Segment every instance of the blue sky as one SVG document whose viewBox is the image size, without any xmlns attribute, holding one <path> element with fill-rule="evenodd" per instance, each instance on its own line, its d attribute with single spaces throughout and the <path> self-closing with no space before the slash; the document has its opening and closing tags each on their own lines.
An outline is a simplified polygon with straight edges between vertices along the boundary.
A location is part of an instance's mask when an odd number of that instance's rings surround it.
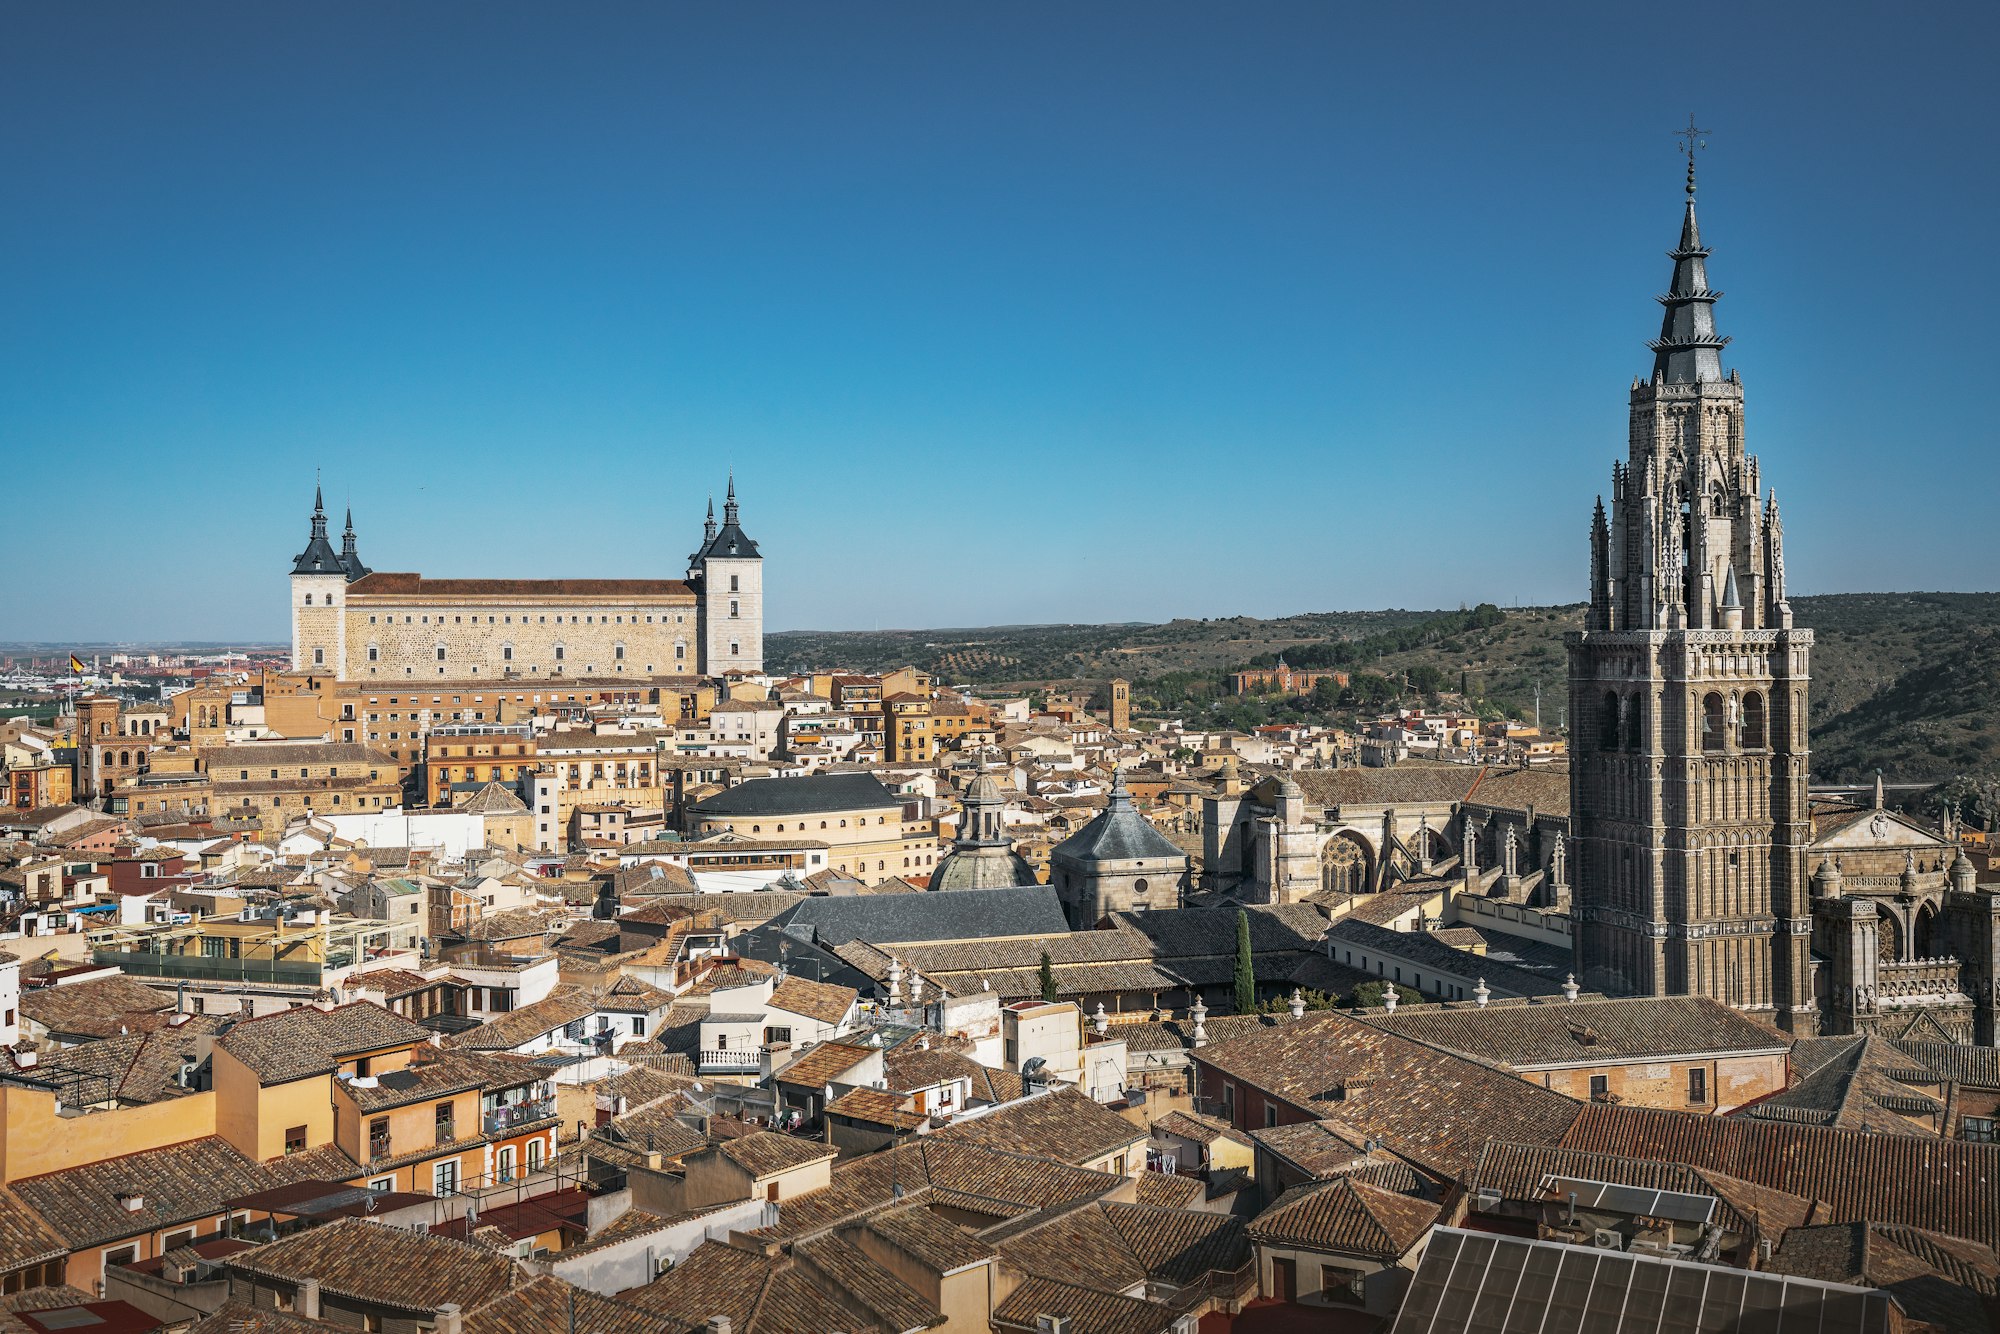
<svg viewBox="0 0 2000 1334">
<path fill-rule="evenodd" d="M 0 475 L 6 482 L 0 640 L 277 638 L 317 465 L 334 505 L 351 498 L 370 564 L 453 576 L 677 575 L 710 490 L 735 468 L 748 531 L 764 545 L 773 628 L 956 625 L 1582 599 L 1588 507 L 1624 448 L 1625 389 L 1647 367 L 1681 186 L 1671 131 L 1693 111 L 1714 136 L 1701 164 L 1704 232 L 1749 401 L 1749 436 L 1784 504 L 1794 591 L 1996 588 L 2000 567 L 1983 515 L 2000 474 L 1987 395 L 1996 348 L 1994 6 L 1632 6 L 1064 4 L 14 5 L 0 19 Z"/>
</svg>

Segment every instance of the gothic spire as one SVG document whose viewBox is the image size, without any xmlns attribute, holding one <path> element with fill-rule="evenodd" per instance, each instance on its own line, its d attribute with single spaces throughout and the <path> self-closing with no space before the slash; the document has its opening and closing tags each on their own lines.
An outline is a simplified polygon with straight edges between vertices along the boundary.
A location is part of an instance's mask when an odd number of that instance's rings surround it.
<svg viewBox="0 0 2000 1334">
<path fill-rule="evenodd" d="M 295 560 L 293 574 L 339 573 L 344 567 L 335 553 L 328 538 L 328 524 L 323 502 L 322 488 L 316 480 L 314 505 L 307 548 Z"/>
<path fill-rule="evenodd" d="M 707 512 L 704 528 L 704 543 L 712 542 L 716 535 L 717 527 L 713 498 L 711 493 L 708 499 Z"/>
<path fill-rule="evenodd" d="M 1670 291 L 1655 298 L 1665 307 L 1660 336 L 1647 345 L 1655 352 L 1654 378 L 1673 384 L 1720 381 L 1724 378 L 1718 353 L 1730 340 L 1716 331 L 1713 306 L 1722 293 L 1709 288 L 1704 263 L 1712 252 L 1701 244 L 1696 211 L 1695 151 L 1706 144 L 1690 118 L 1690 128 L 1682 133 L 1686 140 L 1687 166 L 1684 213 L 1679 245 L 1667 253 L 1675 261 Z"/>
<path fill-rule="evenodd" d="M 358 555 L 358 545 L 352 519 L 351 505 L 346 508 L 341 557 L 341 563 L 345 570 L 351 583 L 372 571 L 363 565 Z"/>
<path fill-rule="evenodd" d="M 738 524 L 738 506 L 734 486 L 732 469 L 729 476 L 724 511 L 724 525 L 731 526 Z"/>
</svg>

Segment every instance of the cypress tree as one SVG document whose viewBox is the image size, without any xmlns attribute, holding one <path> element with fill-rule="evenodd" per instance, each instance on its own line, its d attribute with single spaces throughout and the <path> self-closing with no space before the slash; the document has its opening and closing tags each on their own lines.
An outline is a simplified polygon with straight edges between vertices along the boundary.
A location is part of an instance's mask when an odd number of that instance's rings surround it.
<svg viewBox="0 0 2000 1334">
<path fill-rule="evenodd" d="M 1254 1013 L 1256 1006 L 1256 990 L 1251 948 L 1249 923 L 1246 910 L 1239 909 L 1236 927 L 1236 958 L 1234 966 L 1235 1007 L 1238 1014 Z"/>
<path fill-rule="evenodd" d="M 1053 974 L 1051 957 L 1045 949 L 1041 955 L 1039 969 L 1039 980 L 1042 1001 L 1046 1003 L 1055 1003 L 1058 998 L 1057 987 Z"/>
</svg>

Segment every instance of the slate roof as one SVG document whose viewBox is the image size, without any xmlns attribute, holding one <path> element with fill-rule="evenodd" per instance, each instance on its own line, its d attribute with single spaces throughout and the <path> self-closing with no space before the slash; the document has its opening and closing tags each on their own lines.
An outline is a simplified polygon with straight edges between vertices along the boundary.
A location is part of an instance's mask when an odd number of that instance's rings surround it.
<svg viewBox="0 0 2000 1334">
<path fill-rule="evenodd" d="M 1287 1024 L 1200 1049 L 1193 1058 L 1233 1078 L 1262 1089 L 1314 1117 L 1332 1116 L 1359 1133 L 1379 1138 L 1398 1155 L 1451 1180 L 1462 1180 L 1494 1126 L 1507 1125 L 1516 1138 L 1555 1142 L 1568 1131 L 1580 1108 L 1576 1102 L 1484 1064 L 1395 1035 L 1339 1011 L 1319 1011 Z"/>
<path fill-rule="evenodd" d="M 375 1003 L 362 1000 L 324 1011 L 307 1006 L 238 1022 L 217 1044 L 245 1065 L 267 1086 L 334 1072 L 342 1059 L 401 1045 L 428 1043 L 433 1034 L 427 1029 Z"/>
<path fill-rule="evenodd" d="M 1367 948 L 1405 961 L 1417 968 L 1444 972 L 1460 978 L 1486 978 L 1490 986 L 1523 996 L 1560 996 L 1559 982 L 1547 976 L 1446 944 L 1429 933 L 1390 930 L 1349 916 L 1334 921 L 1325 934 L 1333 946 L 1349 945 L 1356 949 Z"/>
<path fill-rule="evenodd" d="M 884 944 L 972 940 L 995 936 L 1061 935 L 1067 933 L 1068 924 L 1055 891 L 1047 885 L 931 893 L 807 898 L 772 919 L 772 924 L 823 946 L 839 946 L 858 939 Z"/>
<path fill-rule="evenodd" d="M 613 579 L 432 579 L 413 572 L 375 572 L 369 574 L 349 585 L 349 596 L 383 595 L 410 598 L 465 596 L 480 597 L 517 597 L 533 599 L 556 597 L 589 597 L 618 599 L 675 598 L 683 600 L 693 595 L 684 581 Z"/>
<path fill-rule="evenodd" d="M 1312 1182 L 1290 1189 L 1250 1222 L 1249 1234 L 1255 1241 L 1362 1257 L 1387 1264 L 1399 1258 L 1426 1235 L 1440 1214 L 1436 1203 L 1389 1191 L 1344 1175 L 1324 1182 Z"/>
<path fill-rule="evenodd" d="M 1710 1053 L 1783 1053 L 1791 1046 L 1791 1037 L 1741 1012 L 1706 997 L 1688 995 L 1549 1003 L 1494 1003 L 1484 1007 L 1403 1006 L 1394 1013 L 1363 1013 L 1356 1016 L 1373 1026 L 1472 1056 L 1521 1068 L 1652 1059 Z"/>
<path fill-rule="evenodd" d="M 731 787 L 693 806 L 691 813 L 695 818 L 724 817 L 792 816 L 843 811 L 901 807 L 901 799 L 890 791 L 871 773 L 815 774 L 807 777 L 751 779 Z"/>
<path fill-rule="evenodd" d="M 1106 808 L 1052 850 L 1051 860 L 1086 864 L 1140 860 L 1159 860 L 1171 867 L 1185 867 L 1189 856 L 1136 810 L 1120 779 L 1115 781 Z"/>
<path fill-rule="evenodd" d="M 1563 1147 L 1682 1163 L 1720 1172 L 1826 1203 L 1835 1222 L 1866 1218 L 1943 1232 L 1993 1245 L 2000 1240 L 2000 1146 L 1649 1109 L 1631 1106 L 1593 1104 L 1582 1107 L 1560 1142 Z"/>
<path fill-rule="evenodd" d="M 512 1259 L 471 1243 L 425 1233 L 414 1233 L 363 1219 L 341 1219 L 226 1257 L 223 1267 L 236 1273 L 295 1281 L 318 1278 L 323 1293 L 412 1312 L 431 1312 L 452 1301 L 469 1310 L 508 1292 L 523 1277 Z"/>
</svg>

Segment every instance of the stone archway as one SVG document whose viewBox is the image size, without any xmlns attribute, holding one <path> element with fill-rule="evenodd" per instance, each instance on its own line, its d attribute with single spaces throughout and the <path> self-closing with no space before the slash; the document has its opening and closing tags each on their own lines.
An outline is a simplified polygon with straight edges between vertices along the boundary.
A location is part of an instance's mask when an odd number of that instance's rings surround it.
<svg viewBox="0 0 2000 1334">
<path fill-rule="evenodd" d="M 1891 910 L 1879 909 L 1878 929 L 1879 957 L 1883 963 L 1901 962 L 1903 958 L 1903 928 L 1898 918 Z"/>
<path fill-rule="evenodd" d="M 1331 838 L 1322 846 L 1320 858 L 1320 878 L 1322 890 L 1330 893 L 1351 894 L 1366 892 L 1371 886 L 1372 855 L 1364 843 L 1353 834 L 1341 833 Z"/>
</svg>

